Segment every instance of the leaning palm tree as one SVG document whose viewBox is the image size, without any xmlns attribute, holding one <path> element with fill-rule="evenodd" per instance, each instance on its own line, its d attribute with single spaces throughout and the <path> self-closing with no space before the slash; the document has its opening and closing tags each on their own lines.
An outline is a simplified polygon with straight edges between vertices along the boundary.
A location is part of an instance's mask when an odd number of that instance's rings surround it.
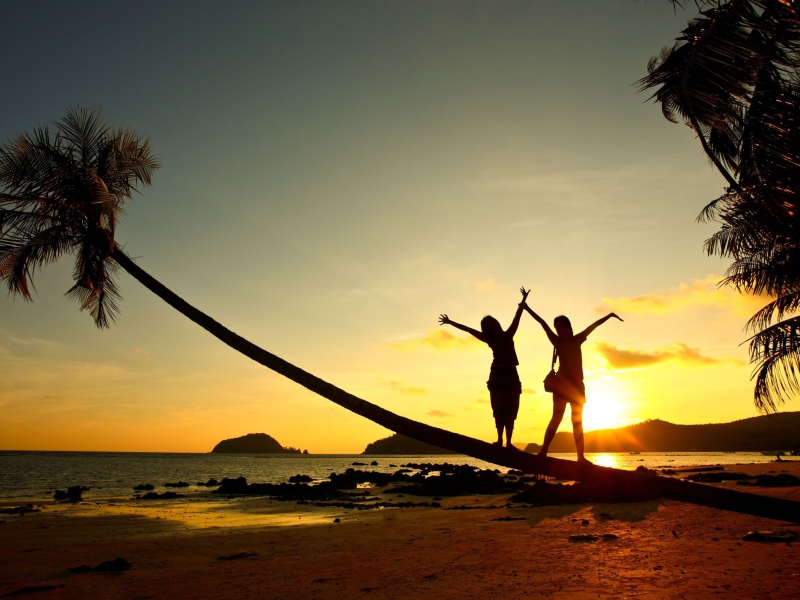
<svg viewBox="0 0 800 600">
<path fill-rule="evenodd" d="M 692 20 L 675 43 L 650 60 L 649 75 L 638 82 L 642 90 L 656 88 L 653 98 L 660 103 L 664 116 L 673 123 L 682 120 L 695 132 L 706 155 L 727 181 L 727 192 L 702 210 L 699 219 L 721 222 L 722 228 L 706 242 L 706 252 L 734 259 L 723 281 L 746 293 L 767 294 L 775 299 L 749 320 L 751 362 L 755 364 L 754 404 L 761 412 L 772 412 L 788 398 L 800 392 L 800 335 L 800 317 L 793 316 L 800 307 L 800 200 L 800 17 L 798 2 L 785 0 L 756 0 L 698 1 L 694 3 L 702 9 L 698 18 Z"/>
<path fill-rule="evenodd" d="M 30 301 L 35 271 L 69 253 L 75 256 L 74 285 L 65 293 L 91 315 L 97 327 L 108 328 L 117 316 L 121 298 L 116 277 L 121 268 L 174 308 L 235 350 L 334 402 L 389 429 L 428 443 L 496 462 L 498 457 L 489 444 L 401 417 L 333 386 L 244 339 L 185 301 L 138 266 L 115 240 L 117 222 L 125 204 L 140 187 L 151 185 L 152 174 L 160 166 L 147 140 L 128 130 L 112 128 L 103 122 L 99 111 L 77 108 L 68 111 L 53 129 L 42 127 L 13 139 L 0 149 L 0 278 L 6 282 L 10 292 Z"/>
<path fill-rule="evenodd" d="M 297 367 L 237 335 L 178 296 L 138 266 L 115 241 L 117 218 L 138 187 L 150 185 L 152 175 L 159 165 L 146 140 L 126 130 L 113 129 L 104 124 L 98 111 L 73 109 L 53 129 L 37 128 L 33 134 L 20 136 L 0 149 L 0 278 L 6 281 L 11 292 L 29 299 L 35 270 L 70 252 L 75 255 L 74 284 L 66 294 L 79 302 L 82 310 L 88 310 L 99 328 L 109 327 L 117 314 L 120 295 L 115 279 L 120 267 L 174 308 L 238 352 L 347 409 L 389 429 L 421 441 L 501 465 L 565 479 L 592 481 L 632 492 L 646 487 L 666 498 L 785 520 L 800 521 L 800 510 L 796 502 L 710 487 L 685 481 L 601 467 L 586 467 L 574 462 L 502 449 L 489 443 L 420 423 L 393 413 L 357 397 Z"/>
</svg>

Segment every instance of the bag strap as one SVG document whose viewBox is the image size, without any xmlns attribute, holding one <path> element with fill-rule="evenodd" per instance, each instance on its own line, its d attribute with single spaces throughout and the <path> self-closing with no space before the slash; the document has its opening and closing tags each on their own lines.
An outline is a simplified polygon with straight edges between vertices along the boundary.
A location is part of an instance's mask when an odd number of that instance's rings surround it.
<svg viewBox="0 0 800 600">
<path fill-rule="evenodd" d="M 557 358 L 557 350 L 555 346 L 553 348 L 552 362 L 551 365 L 551 370 L 554 370 L 555 365 Z"/>
</svg>

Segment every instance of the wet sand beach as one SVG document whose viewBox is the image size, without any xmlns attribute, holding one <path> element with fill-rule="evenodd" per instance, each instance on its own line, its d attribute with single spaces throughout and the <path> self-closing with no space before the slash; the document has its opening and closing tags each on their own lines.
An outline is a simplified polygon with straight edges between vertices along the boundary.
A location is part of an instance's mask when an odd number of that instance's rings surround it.
<svg viewBox="0 0 800 600">
<path fill-rule="evenodd" d="M 507 503 L 508 495 L 444 497 L 441 508 L 389 508 L 363 511 L 281 502 L 260 497 L 228 498 L 204 494 L 175 500 L 141 501 L 92 501 L 75 504 L 45 504 L 40 512 L 0 517 L 0 595 L 27 598 L 334 598 L 535 598 L 539 597 L 600 598 L 796 598 L 800 593 L 800 543 L 742 541 L 748 531 L 800 531 L 798 525 L 670 501 L 657 500 L 640 503 L 529 507 Z M 800 462 L 729 466 L 725 470 L 752 474 L 800 474 Z M 718 485 L 800 501 L 800 488 L 741 487 L 729 482 Z M 133 565 L 119 572 L 70 572 L 81 565 L 95 566 L 119 557 Z M 399 500 L 428 501 L 432 498 L 406 496 Z"/>
</svg>

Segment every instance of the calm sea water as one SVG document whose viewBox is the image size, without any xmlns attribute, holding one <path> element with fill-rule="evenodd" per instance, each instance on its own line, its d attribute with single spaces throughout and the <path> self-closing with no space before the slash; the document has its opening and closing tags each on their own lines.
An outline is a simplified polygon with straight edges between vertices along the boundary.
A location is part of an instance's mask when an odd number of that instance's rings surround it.
<svg viewBox="0 0 800 600">
<path fill-rule="evenodd" d="M 133 495 L 133 485 L 152 483 L 158 491 L 165 491 L 163 483 L 184 481 L 193 485 L 178 491 L 188 493 L 208 490 L 193 484 L 215 478 L 244 476 L 251 482 L 280 483 L 297 474 L 306 474 L 315 479 L 326 479 L 331 472 L 343 472 L 355 462 L 369 463 L 376 459 L 378 465 L 358 468 L 392 473 L 402 465 L 409 463 L 443 463 L 468 464 L 481 468 L 499 468 L 486 462 L 461 455 L 414 456 L 322 455 L 242 455 L 151 453 L 73 452 L 18 452 L 0 451 L 0 500 L 33 499 L 38 500 L 51 499 L 54 490 L 76 485 L 90 487 L 91 491 L 83 493 L 85 499 L 127 498 Z M 763 462 L 770 462 L 775 457 L 754 453 L 643 453 L 639 455 L 621 454 L 586 454 L 589 459 L 600 465 L 632 470 L 641 465 L 651 468 Z M 556 457 L 574 460 L 575 454 L 552 454 Z"/>
</svg>

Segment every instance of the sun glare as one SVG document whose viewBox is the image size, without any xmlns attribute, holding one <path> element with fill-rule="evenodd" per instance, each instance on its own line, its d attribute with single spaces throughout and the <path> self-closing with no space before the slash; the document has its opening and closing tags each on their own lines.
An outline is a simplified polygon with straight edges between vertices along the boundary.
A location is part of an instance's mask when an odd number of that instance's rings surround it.
<svg viewBox="0 0 800 600">
<path fill-rule="evenodd" d="M 615 380 L 593 382 L 587 386 L 587 402 L 584 409 L 584 430 L 589 431 L 620 427 L 629 424 L 629 417 L 626 399 L 626 395 Z"/>
</svg>

